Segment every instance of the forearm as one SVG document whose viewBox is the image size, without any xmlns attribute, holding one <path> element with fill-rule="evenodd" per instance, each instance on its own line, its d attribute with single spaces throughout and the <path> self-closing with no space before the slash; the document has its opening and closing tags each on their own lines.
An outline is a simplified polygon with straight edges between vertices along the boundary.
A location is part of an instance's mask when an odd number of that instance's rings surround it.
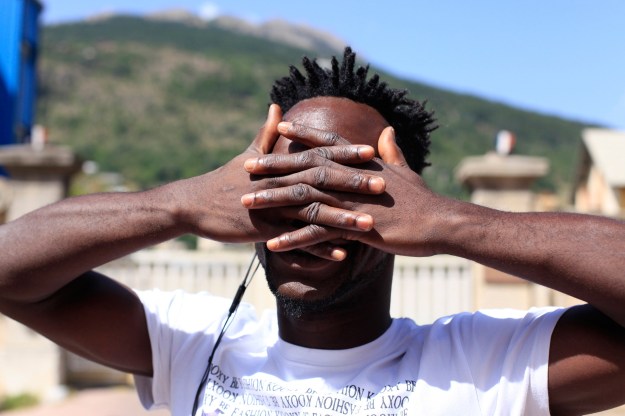
<svg viewBox="0 0 625 416">
<path fill-rule="evenodd" d="M 625 301 L 625 223 L 601 217 L 563 213 L 508 213 L 459 202 L 452 202 L 454 214 L 450 215 L 450 226 L 445 233 L 445 252 L 467 258 L 571 295 L 590 303 L 621 324 L 625 326 L 625 313 L 622 308 Z"/>
<path fill-rule="evenodd" d="M 144 192 L 133 193 L 99 194 L 68 199 L 33 212 L 0 227 L 0 262 L 2 266 L 0 273 L 0 297 L 6 299 L 32 301 L 45 298 L 84 272 L 109 261 L 140 249 L 180 235 L 186 231 L 178 220 L 179 215 L 172 189 L 167 186 Z"/>
</svg>

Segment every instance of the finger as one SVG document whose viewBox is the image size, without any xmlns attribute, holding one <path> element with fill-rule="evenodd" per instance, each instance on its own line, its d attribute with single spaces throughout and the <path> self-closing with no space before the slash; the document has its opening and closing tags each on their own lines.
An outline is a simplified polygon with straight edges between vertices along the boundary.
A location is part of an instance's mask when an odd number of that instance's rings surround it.
<svg viewBox="0 0 625 416">
<path fill-rule="evenodd" d="M 260 129 L 256 137 L 250 147 L 261 154 L 266 154 L 270 153 L 279 136 L 277 127 L 282 118 L 282 112 L 280 107 L 276 104 L 271 104 L 268 111 L 268 115 L 265 124 Z"/>
<path fill-rule="evenodd" d="M 342 168 L 337 169 L 332 167 L 322 166 L 293 174 L 284 176 L 279 176 L 265 180 L 269 188 L 285 187 L 298 184 L 306 184 L 319 189 L 353 193 L 370 194 L 379 194 L 385 192 L 385 180 L 381 177 L 365 173 L 361 170 Z"/>
<path fill-rule="evenodd" d="M 366 194 L 382 194 L 385 190 L 385 182 L 383 178 L 365 173 L 361 171 L 349 169 L 336 169 L 328 167 L 317 167 L 301 172 L 299 172 L 284 176 L 278 176 L 257 180 L 255 184 L 256 189 L 260 189 L 264 190 L 269 189 L 284 188 L 299 184 L 303 184 L 311 186 L 317 189 L 344 192 Z"/>
<path fill-rule="evenodd" d="M 300 229 L 291 232 L 285 233 L 275 238 L 270 239 L 266 244 L 269 250 L 278 252 L 307 247 L 332 240 L 343 238 L 343 231 L 313 224 L 311 224 Z"/>
<path fill-rule="evenodd" d="M 350 145 L 350 142 L 336 133 L 317 129 L 296 123 L 286 122 L 282 122 L 277 125 L 279 133 L 288 138 L 312 148 L 322 146 Z"/>
<path fill-rule="evenodd" d="M 338 206 L 343 203 L 329 192 L 323 192 L 309 185 L 302 183 L 297 184 L 285 187 L 272 189 L 268 189 L 246 194 L 241 197 L 241 204 L 248 209 L 261 209 L 305 205 L 317 202 L 321 202 L 331 206 Z"/>
<path fill-rule="evenodd" d="M 297 207 L 284 208 L 280 210 L 281 214 L 288 218 L 302 221 L 309 224 L 325 225 L 341 229 L 357 231 L 370 231 L 374 225 L 374 221 L 372 216 L 368 214 L 360 212 L 347 210 L 326 205 L 318 202 L 314 202 L 305 206 Z"/>
<path fill-rule="evenodd" d="M 378 151 L 383 161 L 390 164 L 407 167 L 408 165 L 403 154 L 403 153 L 397 144 L 395 138 L 395 133 L 393 128 L 389 126 L 384 129 L 380 135 L 378 143 Z"/>
<path fill-rule="evenodd" d="M 267 189 L 260 191 L 246 194 L 241 197 L 241 202 L 244 207 L 248 209 L 260 209 L 278 207 L 292 206 L 309 204 L 315 202 L 323 202 L 333 206 L 341 202 L 307 184 L 299 183 L 287 187 L 272 189 Z"/>
<path fill-rule="evenodd" d="M 344 260 L 347 256 L 347 252 L 344 248 L 340 247 L 336 247 L 335 245 L 328 243 L 320 243 L 312 246 L 299 248 L 299 249 L 308 253 L 324 259 L 335 261 L 340 261 Z"/>
<path fill-rule="evenodd" d="M 243 167 L 250 173 L 259 175 L 268 174 L 281 174 L 299 171 L 317 166 L 331 165 L 330 161 L 342 165 L 357 164 L 367 162 L 373 159 L 375 155 L 375 151 L 372 146 L 362 145 L 350 145 L 346 146 L 319 147 L 302 152 L 291 154 L 274 154 L 251 158 L 246 160 Z"/>
</svg>

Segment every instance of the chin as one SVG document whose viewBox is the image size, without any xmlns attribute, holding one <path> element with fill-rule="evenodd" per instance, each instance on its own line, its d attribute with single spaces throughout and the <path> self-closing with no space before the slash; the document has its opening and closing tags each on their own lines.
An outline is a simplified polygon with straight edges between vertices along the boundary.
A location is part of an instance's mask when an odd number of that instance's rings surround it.
<svg viewBox="0 0 625 416">
<path fill-rule="evenodd" d="M 364 297 L 360 296 L 370 288 L 377 290 L 374 283 L 381 277 L 390 262 L 392 267 L 392 255 L 375 250 L 368 246 L 355 242 L 347 246 L 348 258 L 341 263 L 316 257 L 300 250 L 278 253 L 269 251 L 264 244 L 259 243 L 256 247 L 260 261 L 265 269 L 269 288 L 276 298 L 278 309 L 288 316 L 301 317 L 307 314 L 316 314 L 349 308 Z M 359 259 L 350 261 L 348 259 Z"/>
<path fill-rule="evenodd" d="M 349 308 L 356 298 L 353 294 L 352 285 L 348 284 L 344 284 L 331 293 L 324 295 L 315 289 L 309 288 L 306 290 L 302 288 L 298 288 L 298 295 L 293 294 L 293 287 L 289 287 L 288 290 L 284 290 L 284 286 L 293 286 L 298 284 L 294 283 L 283 285 L 279 288 L 273 288 L 269 282 L 270 289 L 276 298 L 278 309 L 284 315 L 295 318 L 301 318 L 306 315 L 317 315 L 334 311 L 344 308 Z"/>
<path fill-rule="evenodd" d="M 363 293 L 375 286 L 375 282 L 380 276 L 380 271 L 384 261 L 377 266 L 357 274 L 346 273 L 341 276 L 334 276 L 330 279 L 324 279 L 323 284 L 315 279 L 312 283 L 296 279 L 284 281 L 283 276 L 277 275 L 270 265 L 266 270 L 267 280 L 269 288 L 276 298 L 277 306 L 280 313 L 293 318 L 301 318 L 307 315 L 319 316 L 319 314 L 336 312 L 349 309 L 363 299 Z"/>
<path fill-rule="evenodd" d="M 283 275 L 275 276 L 270 266 L 267 271 L 267 282 L 270 290 L 276 299 L 278 309 L 283 313 L 289 316 L 299 318 L 306 314 L 326 312 L 336 307 L 349 291 L 349 281 L 343 281 L 343 284 L 337 286 L 334 282 L 340 280 L 325 280 L 321 286 L 318 281 L 312 283 L 303 281 L 294 276 L 287 278 Z"/>
</svg>

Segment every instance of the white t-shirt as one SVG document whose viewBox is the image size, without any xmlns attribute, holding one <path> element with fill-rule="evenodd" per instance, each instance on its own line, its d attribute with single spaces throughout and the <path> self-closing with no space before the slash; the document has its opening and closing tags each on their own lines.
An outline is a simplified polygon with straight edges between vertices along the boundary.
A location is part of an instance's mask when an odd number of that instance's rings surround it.
<svg viewBox="0 0 625 416">
<path fill-rule="evenodd" d="M 548 415 L 547 368 L 551 333 L 563 310 L 551 308 L 535 309 L 529 311 L 499 310 L 465 313 L 442 318 L 430 325 L 418 326 L 410 319 L 394 319 L 392 325 L 382 336 L 370 343 L 347 350 L 316 350 L 290 344 L 279 339 L 275 314 L 267 314 L 258 321 L 251 306 L 243 303 L 217 350 L 197 415 L 269 416 L 406 415 Z M 153 354 L 154 378 L 135 377 L 140 400 L 146 408 L 168 407 L 173 416 L 189 416 L 198 384 L 204 372 L 210 352 L 230 304 L 230 300 L 203 294 L 152 291 L 139 293 L 145 307 Z"/>
</svg>

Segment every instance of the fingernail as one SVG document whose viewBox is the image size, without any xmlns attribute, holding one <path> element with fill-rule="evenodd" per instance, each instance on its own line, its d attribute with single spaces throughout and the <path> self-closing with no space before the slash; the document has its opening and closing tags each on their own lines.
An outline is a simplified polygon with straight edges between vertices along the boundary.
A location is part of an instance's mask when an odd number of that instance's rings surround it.
<svg viewBox="0 0 625 416">
<path fill-rule="evenodd" d="M 331 257 L 333 260 L 340 261 L 344 260 L 346 258 L 347 254 L 345 250 L 340 248 L 334 248 L 331 253 Z"/>
<path fill-rule="evenodd" d="M 367 159 L 372 157 L 375 155 L 375 151 L 372 147 L 368 146 L 361 146 L 357 148 L 358 156 L 362 159 Z"/>
<path fill-rule="evenodd" d="M 291 123 L 289 122 L 281 122 L 277 125 L 277 129 L 279 133 L 283 134 L 287 134 L 291 125 Z"/>
<path fill-rule="evenodd" d="M 274 238 L 272 239 L 267 241 L 266 245 L 269 250 L 275 250 L 279 248 L 279 238 Z"/>
<path fill-rule="evenodd" d="M 373 177 L 369 179 L 368 184 L 369 190 L 380 193 L 384 191 L 385 189 L 385 182 L 383 178 L 377 177 Z"/>
<path fill-rule="evenodd" d="M 373 227 L 373 219 L 371 216 L 367 215 L 360 215 L 356 220 L 356 224 L 358 228 L 362 230 L 367 231 L 371 230 Z"/>
<path fill-rule="evenodd" d="M 255 195 L 252 193 L 250 194 L 246 194 L 241 197 L 241 202 L 244 207 L 251 207 L 253 204 L 255 199 Z"/>
<path fill-rule="evenodd" d="M 257 165 L 258 159 L 249 159 L 244 162 L 244 169 L 249 172 L 255 171 L 254 170 Z"/>
</svg>

